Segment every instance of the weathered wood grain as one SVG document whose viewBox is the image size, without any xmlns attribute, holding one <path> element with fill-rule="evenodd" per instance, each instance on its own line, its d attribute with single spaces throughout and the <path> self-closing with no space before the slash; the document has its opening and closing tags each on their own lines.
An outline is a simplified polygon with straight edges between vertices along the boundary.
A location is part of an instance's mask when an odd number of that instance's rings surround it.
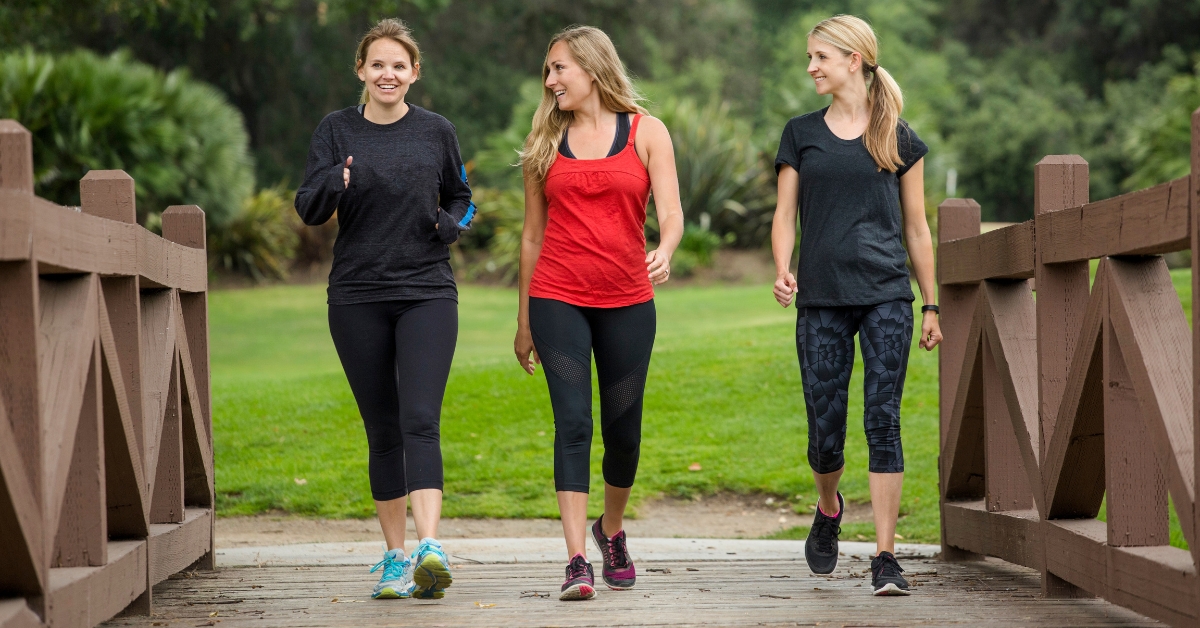
<svg viewBox="0 0 1200 628">
<path fill-rule="evenodd" d="M 1107 294 L 1106 281 L 1108 259 L 1101 260 L 1075 348 L 1058 417 L 1053 423 L 1054 430 L 1047 436 L 1048 444 L 1042 466 L 1047 518 L 1093 518 L 1098 514 L 1105 491 L 1105 459 L 1102 329 L 1107 317 Z"/>
<path fill-rule="evenodd" d="M 52 556 L 51 566 L 56 567 L 101 566 L 107 563 L 107 526 L 102 428 L 103 416 L 101 404 L 100 360 L 99 343 L 93 338 L 92 350 L 74 444 Z"/>
<path fill-rule="evenodd" d="M 0 263 L 0 294 L 5 295 L 0 301 L 0 320 L 5 321 L 0 327 L 0 396 L 6 408 L 16 448 L 25 467 L 25 473 L 36 495 L 39 508 L 42 503 L 42 495 L 41 418 L 42 414 L 38 364 L 39 356 L 39 336 L 37 327 L 39 319 L 38 279 L 35 262 L 18 262 Z"/>
<path fill-rule="evenodd" d="M 30 482 L 17 447 L 17 440 L 11 428 L 3 401 L 0 398 L 0 555 L 6 556 L 6 568 L 0 571 L 0 589 L 28 595 L 39 595 L 44 589 L 44 570 L 39 550 L 42 546 L 41 513 L 36 491 Z"/>
<path fill-rule="evenodd" d="M 378 601 L 368 598 L 374 578 L 361 568 L 252 568 L 177 575 L 156 587 L 157 604 L 153 618 L 116 618 L 108 626 L 196 625 L 219 619 L 219 626 L 355 626 L 388 625 L 508 626 L 706 625 L 937 626 L 1150 626 L 1157 622 L 1099 600 L 1045 600 L 1039 598 L 1036 572 L 995 561 L 949 564 L 928 560 L 900 560 L 915 587 L 910 598 L 877 598 L 869 595 L 869 565 L 866 557 L 845 557 L 834 574 L 819 577 L 808 572 L 802 561 L 766 561 L 759 563 L 654 563 L 644 567 L 667 570 L 639 574 L 637 587 L 630 591 L 600 590 L 594 600 L 581 603 L 560 603 L 553 594 L 562 580 L 559 565 L 457 565 L 454 584 L 443 601 Z"/>
<path fill-rule="evenodd" d="M 144 431 L 140 436 L 145 444 L 145 475 L 148 489 L 152 489 L 155 483 L 160 436 L 168 401 L 168 391 L 175 349 L 177 321 L 174 303 L 175 296 L 170 289 L 142 290 L 141 301 L 141 372 Z"/>
<path fill-rule="evenodd" d="M 180 377 L 183 385 L 181 404 L 183 422 L 184 498 L 187 505 L 212 507 L 214 500 L 213 489 L 214 481 L 211 424 L 205 420 L 205 412 L 199 402 L 205 395 L 201 393 L 199 371 L 207 372 L 207 352 L 203 357 L 205 366 L 201 369 L 196 368 L 197 359 L 192 354 L 191 344 L 196 335 L 188 332 L 186 325 L 183 333 L 176 334 L 176 345 L 179 353 Z M 205 295 L 189 295 L 181 293 L 175 307 L 181 308 L 176 319 L 185 319 L 187 314 L 182 305 L 188 298 Z"/>
<path fill-rule="evenodd" d="M 13 119 L 0 120 L 0 189 L 13 190 L 29 195 L 34 193 L 34 173 L 32 151 L 32 138 L 30 132 Z"/>
<path fill-rule="evenodd" d="M 1100 201 L 1038 215 L 1036 221 L 1038 244 L 1044 263 L 1057 263 L 1088 260 L 1106 256 L 1152 254 L 1183 250 L 1189 247 L 1189 214 L 1188 201 L 1190 181 L 1185 177 L 1146 189 Z"/>
<path fill-rule="evenodd" d="M 148 554 L 150 558 L 150 582 L 156 584 L 187 568 L 208 552 L 211 548 L 212 510 L 206 509 L 188 508 L 182 522 L 173 524 L 151 524 L 148 542 Z"/>
<path fill-rule="evenodd" d="M 146 541 L 111 541 L 108 548 L 109 562 L 102 567 L 73 567 L 50 570 L 47 623 L 51 626 L 93 626 L 114 616 L 145 591 L 147 570 Z"/>
<path fill-rule="evenodd" d="M 81 209 L 84 213 L 118 222 L 132 224 L 136 223 L 136 207 L 135 184 L 133 178 L 122 170 L 89 170 L 80 181 Z"/>
<path fill-rule="evenodd" d="M 963 239 L 952 240 L 939 244 L 939 277 L 942 285 L 971 284 L 987 279 L 1025 279 L 1034 277 L 1034 221 L 1027 221 Z"/>
<path fill-rule="evenodd" d="M 1108 600 L 1172 625 L 1185 626 L 1196 624 L 1196 570 L 1191 557 L 1187 551 L 1164 545 L 1153 547 L 1109 547 L 1107 555 L 1108 571 Z"/>
<path fill-rule="evenodd" d="M 141 296 L 138 276 L 125 277 L 101 277 L 102 301 L 105 307 L 104 318 L 108 325 L 106 333 L 111 332 L 111 347 L 114 351 L 113 362 L 120 370 L 125 400 L 142 400 L 141 353 Z M 126 404 L 134 433 L 144 433 L 142 403 Z M 139 439 L 136 444 L 139 454 L 145 457 L 145 443 Z"/>
<path fill-rule="evenodd" d="M 1167 482 L 1162 468 L 1151 453 L 1155 448 L 1142 416 L 1138 397 L 1111 323 L 1106 323 L 1104 331 L 1104 383 L 1103 404 L 1105 444 L 1107 545 L 1115 547 L 1169 545 L 1168 506 Z"/>
<path fill-rule="evenodd" d="M 151 490 L 150 524 L 182 523 L 184 519 L 184 507 L 182 423 L 180 393 L 180 381 L 178 365 L 178 353 L 173 350 L 171 363 L 169 367 L 169 380 L 159 436 L 158 453 L 156 462 L 157 468 Z"/>
<path fill-rule="evenodd" d="M 944 499 L 965 499 L 983 496 L 985 489 L 984 481 L 985 465 L 985 427 L 983 377 L 983 366 L 981 310 L 984 306 L 981 299 L 976 301 L 978 306 L 966 339 L 966 354 L 956 390 L 950 424 L 946 428 L 946 441 L 942 451 L 940 462 L 944 484 L 942 494 Z"/>
<path fill-rule="evenodd" d="M 41 273 L 53 272 L 66 273 L 92 272 L 108 275 L 136 275 L 138 267 L 137 242 L 138 233 L 146 230 L 135 224 L 126 224 L 86 214 L 56 205 L 45 204 L 38 208 L 34 216 L 33 257 L 39 261 Z"/>
<path fill-rule="evenodd" d="M 1092 594 L 1109 597 L 1106 543 L 1107 531 L 1105 523 L 1094 519 L 1061 519 L 1042 522 L 1042 533 L 1044 541 L 1046 571 L 1066 582 Z"/>
<path fill-rule="evenodd" d="M 32 258 L 32 245 L 33 227 L 35 212 L 34 207 L 41 199 L 26 192 L 0 188 L 0 261 L 28 260 Z"/>
<path fill-rule="evenodd" d="M 1192 114 L 1191 121 L 1190 182 L 1189 215 L 1193 217 L 1190 224 L 1191 249 L 1193 253 L 1191 261 L 1192 273 L 1192 312 L 1200 311 L 1200 255 L 1195 254 L 1200 248 L 1200 217 L 1200 196 L 1200 107 Z M 1200 399 L 1200 317 L 1194 317 L 1192 323 L 1193 400 Z M 1195 538 L 1200 538 L 1200 499 L 1193 503 L 1192 516 Z M 1200 452 L 1200 429 L 1193 429 L 1193 452 Z M 1200 426 L 1200 405 L 1194 404 L 1192 416 L 1194 425 Z M 1193 483 L 1200 486 L 1200 464 L 1194 470 Z M 1200 609 L 1200 578 L 1195 595 Z"/>
<path fill-rule="evenodd" d="M 207 261 L 205 251 L 172 242 L 143 229 L 137 233 L 137 264 L 143 287 L 152 288 L 173 288 L 193 292 L 201 292 L 207 290 Z"/>
<path fill-rule="evenodd" d="M 986 307 L 982 321 L 984 334 L 991 351 L 996 388 L 999 395 L 998 402 L 1004 404 L 1002 416 L 1008 420 L 1007 429 L 1012 438 L 1009 442 L 1015 449 L 1022 489 L 1029 492 L 1033 500 L 1032 504 L 1023 501 L 1021 507 L 1005 508 L 1009 510 L 1024 510 L 1035 504 L 1039 513 L 1044 512 L 1040 464 L 1039 426 L 1037 392 L 1036 316 L 1030 281 L 983 281 L 983 290 Z M 989 386 L 985 369 L 985 389 Z"/>
<path fill-rule="evenodd" d="M 144 537 L 148 530 L 148 495 L 142 454 L 137 444 L 143 434 L 134 427 L 130 406 L 141 401 L 128 398 L 122 367 L 117 361 L 118 357 L 115 339 L 109 319 L 107 306 L 103 304 L 98 309 L 100 317 L 99 330 L 102 352 L 102 372 L 105 450 L 106 495 L 110 536 L 115 538 Z"/>
<path fill-rule="evenodd" d="M 1179 506 L 1180 524 L 1190 544 L 1194 544 L 1193 508 L 1195 475 L 1193 466 L 1192 381 L 1189 333 L 1184 315 L 1164 261 L 1158 257 L 1139 260 L 1110 260 L 1108 277 L 1110 318 L 1122 355 L 1140 401 L 1141 414 L 1149 430 L 1158 461 L 1169 480 L 1170 492 Z"/>
<path fill-rule="evenodd" d="M 1002 380 L 1004 376 L 997 370 L 994 343 L 990 338 L 984 338 L 981 361 L 982 369 L 985 429 L 985 470 L 986 503 L 988 512 L 1019 510 L 1026 510 L 1034 507 L 1034 500 L 1022 458 L 1021 447 L 1013 430 L 1014 420 L 1009 417 L 1010 409 L 1005 399 Z"/>
<path fill-rule="evenodd" d="M 1041 530 L 1036 510 L 989 512 L 983 500 L 968 501 L 944 502 L 943 508 L 946 539 L 949 544 L 975 553 L 996 557 L 1012 563 L 1040 570 L 1043 560 Z"/>
</svg>

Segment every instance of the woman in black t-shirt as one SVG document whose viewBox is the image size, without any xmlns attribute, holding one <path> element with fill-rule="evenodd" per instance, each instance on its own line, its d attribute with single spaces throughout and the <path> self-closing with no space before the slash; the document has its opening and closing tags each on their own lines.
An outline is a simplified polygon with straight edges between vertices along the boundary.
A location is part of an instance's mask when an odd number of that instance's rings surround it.
<svg viewBox="0 0 1200 628">
<path fill-rule="evenodd" d="M 872 587 L 875 595 L 908 595 L 908 585 L 892 552 L 904 471 L 898 415 L 913 328 L 912 292 L 905 260 L 910 257 L 924 302 L 919 347 L 931 351 L 942 339 L 937 317 L 932 242 L 924 211 L 923 158 L 929 149 L 899 116 L 902 106 L 901 90 L 877 61 L 877 42 L 871 27 L 857 17 L 838 15 L 819 23 L 808 35 L 809 72 L 819 94 L 834 96 L 831 106 L 790 120 L 783 133 L 777 158 L 778 200 L 772 231 L 772 246 L 777 269 L 774 297 L 785 308 L 795 299 L 798 315 L 796 338 L 809 430 L 808 457 L 820 498 L 805 552 L 809 566 L 815 573 L 830 573 L 836 568 L 843 499 L 837 489 L 844 465 L 848 386 L 854 359 L 854 334 L 858 334 L 865 366 L 865 428 L 869 449 L 870 490 L 876 527 L 878 553 L 872 562 Z M 802 231 L 797 274 L 788 270 L 796 238 L 797 207 Z"/>
</svg>

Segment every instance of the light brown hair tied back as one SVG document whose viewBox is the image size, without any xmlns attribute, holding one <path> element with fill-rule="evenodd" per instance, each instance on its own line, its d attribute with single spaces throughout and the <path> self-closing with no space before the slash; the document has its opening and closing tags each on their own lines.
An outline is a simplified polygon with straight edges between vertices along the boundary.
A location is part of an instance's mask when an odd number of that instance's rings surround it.
<svg viewBox="0 0 1200 628">
<path fill-rule="evenodd" d="M 897 130 L 903 105 L 902 91 L 891 75 L 878 64 L 878 45 L 876 36 L 871 26 L 859 18 L 847 15 L 836 15 L 817 24 L 808 35 L 837 48 L 847 57 L 856 51 L 861 55 L 864 81 L 869 80 L 868 93 L 869 125 L 863 136 L 864 145 L 880 169 L 895 173 L 903 164 L 898 149 Z"/>
<path fill-rule="evenodd" d="M 355 61 L 355 73 L 361 70 L 365 62 L 371 44 L 380 39 L 386 38 L 394 40 L 406 49 L 410 55 L 415 74 L 420 60 L 420 49 L 408 26 L 401 19 L 387 18 L 381 20 L 364 35 L 358 44 Z M 360 99 L 360 104 L 365 104 L 370 100 L 368 88 L 364 85 Z"/>
</svg>

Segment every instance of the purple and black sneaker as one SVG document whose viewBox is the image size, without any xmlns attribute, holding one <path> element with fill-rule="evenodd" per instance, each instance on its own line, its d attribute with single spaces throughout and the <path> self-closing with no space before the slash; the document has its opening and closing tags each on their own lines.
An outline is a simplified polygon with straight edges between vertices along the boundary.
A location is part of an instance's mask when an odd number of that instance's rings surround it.
<svg viewBox="0 0 1200 628">
<path fill-rule="evenodd" d="M 582 554 L 576 554 L 571 560 L 566 569 L 566 580 L 562 586 L 559 600 L 566 601 L 591 599 L 595 596 L 593 567 Z"/>
<path fill-rule="evenodd" d="M 619 531 L 611 538 L 604 535 L 602 528 L 602 516 L 596 520 L 592 528 L 592 536 L 603 558 L 602 576 L 606 586 L 614 590 L 627 590 L 633 588 L 636 580 L 636 571 L 626 545 L 626 535 L 624 530 Z"/>
</svg>

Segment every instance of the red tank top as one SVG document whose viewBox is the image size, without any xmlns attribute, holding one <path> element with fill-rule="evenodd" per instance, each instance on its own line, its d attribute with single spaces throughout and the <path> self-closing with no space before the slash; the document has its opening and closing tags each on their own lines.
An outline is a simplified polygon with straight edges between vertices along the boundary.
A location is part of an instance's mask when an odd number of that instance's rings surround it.
<svg viewBox="0 0 1200 628">
<path fill-rule="evenodd" d="M 619 153 L 602 159 L 580 160 L 558 155 L 547 174 L 544 193 L 548 203 L 547 220 L 542 248 L 530 283 L 529 296 L 557 300 L 583 307 L 615 308 L 642 303 L 655 297 L 645 264 L 646 250 L 644 227 L 651 180 L 634 147 L 640 116 L 633 117 L 627 144 Z"/>
</svg>

